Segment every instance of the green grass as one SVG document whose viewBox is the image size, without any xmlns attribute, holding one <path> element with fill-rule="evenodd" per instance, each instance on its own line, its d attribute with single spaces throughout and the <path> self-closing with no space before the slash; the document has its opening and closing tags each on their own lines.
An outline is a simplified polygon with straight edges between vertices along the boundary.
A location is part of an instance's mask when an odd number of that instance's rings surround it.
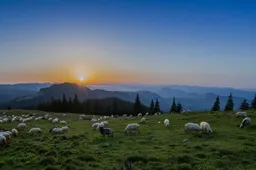
<svg viewBox="0 0 256 170">
<path fill-rule="evenodd" d="M 114 132 L 114 137 L 107 137 L 103 138 L 98 131 L 92 129 L 89 121 L 83 120 L 79 120 L 79 115 L 73 114 L 69 114 L 65 117 L 57 114 L 61 120 L 66 120 L 71 128 L 67 134 L 55 136 L 49 133 L 49 129 L 55 125 L 45 120 L 27 122 L 27 128 L 24 132 L 20 131 L 18 137 L 13 137 L 10 144 L 0 148 L 0 169 L 8 170 L 9 169 L 46 169 L 50 170 L 61 169 L 73 170 L 80 169 L 102 169 L 111 170 L 115 167 L 119 170 L 123 164 L 125 160 L 129 160 L 134 170 L 144 169 L 165 170 L 188 170 L 192 169 L 205 170 L 212 170 L 221 169 L 225 170 L 248 169 L 256 169 L 256 125 L 252 124 L 244 129 L 237 127 L 243 119 L 235 117 L 234 113 L 214 112 L 205 112 L 203 113 L 190 113 L 179 115 L 174 115 L 166 114 L 158 116 L 149 116 L 148 120 L 145 124 L 141 124 L 141 133 L 128 136 L 124 136 L 124 129 L 128 123 L 138 123 L 141 118 L 123 119 L 110 119 L 108 127 L 112 128 Z M 188 135 L 183 132 L 184 124 L 190 122 L 200 123 L 202 121 L 207 121 L 211 126 L 214 132 L 209 135 Z M 33 127 L 40 127 L 44 134 L 37 136 L 31 136 L 26 133 Z M 15 128 L 19 122 L 0 124 L 0 128 Z M 165 118 L 169 119 L 171 123 L 169 129 L 166 129 L 162 123 Z M 8 115 L 17 115 L 27 113 L 32 111 L 11 111 Z M 252 122 L 256 116 L 254 112 L 248 112 L 252 117 Z M 184 138 L 187 141 L 183 142 Z"/>
</svg>

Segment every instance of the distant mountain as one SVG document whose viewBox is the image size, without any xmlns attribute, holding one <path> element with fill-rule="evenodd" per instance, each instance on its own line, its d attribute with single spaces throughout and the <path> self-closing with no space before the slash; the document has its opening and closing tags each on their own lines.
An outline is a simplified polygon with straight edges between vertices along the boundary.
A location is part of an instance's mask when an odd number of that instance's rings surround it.
<svg viewBox="0 0 256 170">
<path fill-rule="evenodd" d="M 127 92 L 109 91 L 97 89 L 98 90 L 90 90 L 90 89 L 86 87 L 78 86 L 77 84 L 67 83 L 63 83 L 61 84 L 55 84 L 49 87 L 41 89 L 40 91 L 34 94 L 25 96 L 19 97 L 9 102 L 2 104 L 2 107 L 10 106 L 15 108 L 18 107 L 24 107 L 39 104 L 37 103 L 49 101 L 53 98 L 57 99 L 61 99 L 63 94 L 65 94 L 67 98 L 73 98 L 76 93 L 81 101 L 92 99 L 101 99 L 115 97 L 113 98 L 118 98 L 125 101 L 134 102 L 137 93 L 136 92 Z M 140 96 L 140 98 L 144 105 L 149 105 L 152 98 L 153 99 L 158 98 L 159 101 L 162 107 L 162 109 L 168 110 L 169 106 L 169 103 L 166 103 L 166 99 L 165 99 L 155 93 L 144 91 L 137 92 Z"/>
<path fill-rule="evenodd" d="M 170 108 L 172 101 L 174 95 L 177 101 L 182 103 L 184 109 L 192 108 L 192 110 L 209 110 L 214 102 L 216 98 L 216 94 L 212 93 L 201 94 L 193 93 L 187 93 L 181 90 L 172 89 L 165 87 L 157 90 L 159 94 L 153 92 L 147 91 L 131 91 L 133 92 L 125 91 L 110 91 L 99 89 L 92 90 L 89 88 L 70 83 L 64 83 L 60 84 L 54 84 L 49 87 L 42 88 L 39 92 L 17 98 L 9 102 L 6 102 L 0 106 L 5 107 L 10 106 L 15 108 L 24 107 L 28 106 L 35 105 L 41 102 L 50 101 L 53 96 L 56 99 L 61 99 L 63 94 L 65 94 L 67 98 L 73 98 L 76 93 L 81 101 L 93 99 L 118 98 L 125 101 L 134 102 L 137 93 L 138 93 L 142 102 L 145 106 L 149 106 L 151 100 L 158 98 L 162 111 L 168 112 Z M 235 109 L 239 107 L 241 102 L 245 98 L 234 96 Z M 224 108 L 228 97 L 222 95 L 220 96 L 221 104 L 221 108 Z"/>
</svg>

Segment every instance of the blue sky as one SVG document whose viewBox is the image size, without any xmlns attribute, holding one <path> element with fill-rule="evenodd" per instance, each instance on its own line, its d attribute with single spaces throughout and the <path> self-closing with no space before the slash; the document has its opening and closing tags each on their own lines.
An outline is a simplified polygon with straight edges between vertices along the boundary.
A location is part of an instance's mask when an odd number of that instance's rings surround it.
<svg viewBox="0 0 256 170">
<path fill-rule="evenodd" d="M 163 84 L 181 84 L 214 86 L 255 87 L 256 79 L 255 57 L 256 51 L 256 2 L 243 0 L 238 1 L 232 0 L 204 0 L 162 1 L 144 0 L 138 1 L 132 0 L 128 1 L 116 0 L 88 1 L 68 0 L 1 0 L 0 5 L 0 83 L 63 81 L 71 81 L 80 76 L 85 76 L 89 83 L 130 83 Z"/>
</svg>

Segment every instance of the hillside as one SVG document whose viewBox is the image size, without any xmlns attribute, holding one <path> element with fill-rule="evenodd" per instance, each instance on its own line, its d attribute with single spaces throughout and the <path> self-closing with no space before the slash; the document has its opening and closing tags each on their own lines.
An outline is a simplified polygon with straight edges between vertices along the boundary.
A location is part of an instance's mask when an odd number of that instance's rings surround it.
<svg viewBox="0 0 256 170">
<path fill-rule="evenodd" d="M 256 145 L 254 141 L 256 140 L 256 127 L 254 123 L 243 130 L 236 126 L 240 124 L 241 119 L 234 116 L 234 113 L 227 113 L 219 112 L 215 113 L 209 112 L 197 112 L 188 114 L 168 114 L 157 116 L 149 116 L 146 124 L 140 124 L 140 133 L 127 136 L 124 135 L 124 129 L 128 123 L 140 122 L 140 118 L 136 117 L 129 119 L 118 118 L 106 120 L 109 122 L 108 127 L 113 129 L 114 133 L 114 137 L 107 137 L 103 138 L 98 131 L 92 129 L 90 122 L 85 120 L 79 120 L 79 115 L 75 114 L 68 114 L 64 117 L 60 114 L 51 114 L 51 117 L 58 117 L 62 120 L 67 121 L 70 128 L 67 134 L 54 135 L 49 133 L 49 129 L 54 125 L 47 120 L 33 121 L 26 122 L 27 127 L 24 131 L 20 131 L 18 137 L 13 137 L 9 145 L 1 148 L 0 157 L 0 168 L 5 170 L 18 169 L 43 169 L 47 170 L 52 169 L 76 169 L 80 170 L 84 169 L 88 170 L 103 169 L 107 170 L 120 169 L 125 160 L 129 160 L 133 170 L 153 170 L 157 169 L 166 170 L 188 170 L 201 169 L 205 170 L 226 169 L 234 169 L 238 170 L 251 169 L 256 169 Z M 204 134 L 196 136 L 184 133 L 183 128 L 185 123 L 190 122 L 200 123 L 200 121 L 205 121 L 209 122 L 213 130 L 212 134 Z M 16 115 L 33 113 L 37 113 L 37 116 L 44 116 L 37 111 L 29 112 L 25 110 L 14 110 L 6 113 L 9 115 Z M 40 127 L 43 133 L 40 135 L 26 135 L 31 127 Z M 1 124 L 1 128 L 11 129 L 17 126 L 18 122 L 11 122 L 9 123 Z M 171 121 L 170 128 L 166 129 L 163 124 L 165 117 Z M 256 112 L 249 112 L 254 121 Z M 53 126 L 63 126 L 58 123 Z"/>
<path fill-rule="evenodd" d="M 154 86 L 126 86 L 124 85 L 120 87 L 116 85 L 112 86 L 112 85 L 105 86 L 103 85 L 95 86 L 89 85 L 88 87 L 80 86 L 76 84 L 68 83 L 64 83 L 60 84 L 54 84 L 48 87 L 46 83 L 46 88 L 42 88 L 39 92 L 33 91 L 25 92 L 19 95 L 19 93 L 15 93 L 15 96 L 9 96 L 8 102 L 6 102 L 6 98 L 4 103 L 0 104 L 0 108 L 7 108 L 8 105 L 14 108 L 19 108 L 34 105 L 40 102 L 50 101 L 52 97 L 58 99 L 62 98 L 62 94 L 66 94 L 67 98 L 73 98 L 76 93 L 80 100 L 98 99 L 111 98 L 111 97 L 118 98 L 122 100 L 130 102 L 134 102 L 137 93 L 139 94 L 141 100 L 144 105 L 149 106 L 151 100 L 158 98 L 162 111 L 168 112 L 170 108 L 172 101 L 173 96 L 175 96 L 177 101 L 182 103 L 184 109 L 190 108 L 193 110 L 209 110 L 214 102 L 216 98 L 215 92 L 220 95 L 221 107 L 223 109 L 226 103 L 228 94 L 228 89 L 218 88 L 213 88 L 212 87 L 213 92 L 208 92 L 212 88 L 203 87 L 198 87 L 188 86 L 191 90 L 191 92 L 186 92 L 185 86 L 172 86 L 168 87 Z M 229 89 L 233 94 L 235 109 L 239 108 L 240 104 L 244 98 L 247 98 L 250 104 L 252 98 L 248 98 L 255 95 L 254 93 L 240 90 Z M 115 91 L 114 89 L 120 89 L 124 86 L 128 90 L 132 91 Z M 199 89 L 204 89 L 206 93 L 202 93 Z M 27 89 L 23 86 L 15 85 L 18 87 L 23 87 L 23 89 Z M 138 89 L 139 87 L 142 88 L 138 91 L 131 89 Z M 112 89 L 113 91 L 105 90 L 107 89 Z M 4 92 L 9 92 L 9 90 L 5 90 Z M 179 87 L 182 89 L 174 89 Z M 243 95 L 246 97 L 238 97 Z M 99 89 L 101 87 L 104 89 Z"/>
</svg>

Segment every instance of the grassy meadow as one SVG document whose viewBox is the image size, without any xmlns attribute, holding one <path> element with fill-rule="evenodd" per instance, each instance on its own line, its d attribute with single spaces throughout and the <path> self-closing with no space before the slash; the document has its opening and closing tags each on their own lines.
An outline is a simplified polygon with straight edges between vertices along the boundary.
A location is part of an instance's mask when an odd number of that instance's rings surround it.
<svg viewBox="0 0 256 170">
<path fill-rule="evenodd" d="M 114 137 L 107 137 L 103 138 L 99 132 L 91 127 L 92 123 L 87 120 L 79 120 L 79 114 L 68 114 L 64 117 L 60 114 L 50 114 L 54 117 L 57 116 L 62 120 L 66 120 L 70 128 L 68 133 L 61 135 L 54 135 L 49 132 L 50 128 L 56 126 L 47 120 L 33 121 L 26 122 L 27 126 L 26 131 L 19 131 L 18 137 L 12 137 L 10 144 L 6 146 L 0 147 L 0 169 L 7 170 L 13 169 L 22 170 L 39 170 L 43 169 L 52 170 L 56 169 L 74 170 L 78 169 L 95 170 L 111 170 L 115 169 L 119 170 L 122 166 L 125 160 L 129 160 L 132 164 L 132 170 L 193 170 L 214 170 L 218 169 L 229 170 L 247 169 L 256 170 L 256 126 L 253 121 L 256 114 L 252 111 L 247 113 L 252 117 L 252 124 L 244 129 L 238 127 L 243 118 L 236 118 L 235 113 L 213 112 L 187 113 L 178 115 L 176 114 L 165 114 L 157 116 L 148 116 L 148 121 L 144 124 L 140 124 L 141 133 L 127 136 L 124 135 L 124 129 L 128 123 L 138 123 L 141 118 L 136 117 L 129 119 L 122 118 L 108 119 L 108 127 L 112 128 L 114 132 Z M 209 123 L 213 131 L 213 134 L 188 135 L 184 133 L 184 124 L 190 122 L 199 123 L 204 120 Z M 44 112 L 19 110 L 6 111 L 8 115 L 18 115 L 37 112 L 37 116 L 44 115 Z M 43 134 L 31 136 L 26 133 L 33 127 L 41 127 Z M 0 124 L 0 129 L 4 128 L 9 129 L 16 128 L 19 122 L 14 122 Z M 170 120 L 170 128 L 168 129 L 164 126 L 163 121 L 166 117 Z M 57 124 L 61 128 L 63 125 Z"/>
</svg>

